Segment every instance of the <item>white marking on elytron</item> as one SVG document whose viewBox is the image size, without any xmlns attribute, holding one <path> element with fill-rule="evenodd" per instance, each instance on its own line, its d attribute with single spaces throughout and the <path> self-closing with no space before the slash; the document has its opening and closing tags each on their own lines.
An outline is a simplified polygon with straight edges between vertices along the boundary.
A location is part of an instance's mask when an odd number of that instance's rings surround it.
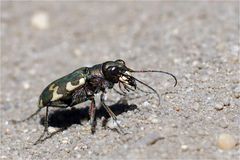
<svg viewBox="0 0 240 160">
<path fill-rule="evenodd" d="M 41 99 L 39 99 L 39 104 L 38 105 L 39 107 L 43 107 L 43 100 Z"/>
<path fill-rule="evenodd" d="M 64 96 L 62 95 L 64 94 L 59 94 L 57 93 L 59 86 L 55 86 L 55 84 L 52 84 L 49 88 L 50 91 L 53 91 L 52 96 L 53 96 L 51 100 L 52 101 L 54 101 L 59 99 Z"/>
<path fill-rule="evenodd" d="M 55 90 L 53 89 L 55 85 L 55 84 L 52 84 L 49 88 L 50 91 Z"/>
<path fill-rule="evenodd" d="M 67 91 L 71 91 L 80 86 L 84 84 L 85 84 L 85 80 L 87 79 L 83 78 L 80 78 L 78 84 L 76 85 L 72 85 L 71 82 L 68 82 L 66 86 L 66 89 Z"/>
</svg>

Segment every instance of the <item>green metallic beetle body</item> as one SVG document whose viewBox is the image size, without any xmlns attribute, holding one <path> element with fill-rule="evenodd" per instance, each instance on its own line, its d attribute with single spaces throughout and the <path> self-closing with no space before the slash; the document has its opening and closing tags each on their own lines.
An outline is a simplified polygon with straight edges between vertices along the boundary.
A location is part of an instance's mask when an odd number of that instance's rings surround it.
<svg viewBox="0 0 240 160">
<path fill-rule="evenodd" d="M 44 123 L 45 128 L 43 133 L 35 143 L 36 144 L 43 141 L 43 137 L 48 131 L 48 107 L 57 107 L 62 108 L 73 107 L 73 106 L 86 101 L 91 101 L 91 105 L 89 107 L 89 112 L 91 128 L 91 132 L 94 133 L 96 124 L 96 117 L 95 94 L 101 92 L 101 96 L 100 100 L 102 105 L 113 119 L 122 133 L 120 126 L 118 125 L 116 116 L 111 110 L 104 102 L 104 94 L 106 93 L 106 89 L 114 89 L 119 93 L 123 95 L 130 91 L 135 91 L 136 89 L 142 90 L 138 88 L 136 82 L 137 82 L 147 87 L 153 91 L 158 97 L 160 102 L 160 97 L 156 90 L 150 86 L 132 76 L 131 73 L 142 72 L 153 72 L 164 73 L 172 76 L 175 80 L 175 87 L 177 83 L 177 80 L 175 76 L 170 73 L 162 71 L 150 70 L 135 71 L 131 69 L 126 66 L 124 61 L 119 59 L 115 61 L 109 61 L 89 67 L 83 67 L 76 70 L 71 73 L 56 80 L 51 83 L 44 89 L 39 98 L 38 105 L 38 110 L 27 118 L 20 122 L 30 119 L 41 111 L 41 109 L 46 108 L 46 115 Z M 112 87 L 117 83 L 121 92 Z"/>
<path fill-rule="evenodd" d="M 106 80 L 102 71 L 102 65 L 104 64 L 97 64 L 99 65 L 95 65 L 92 67 L 82 67 L 67 75 L 58 79 L 51 83 L 44 89 L 39 98 L 38 105 L 39 108 L 42 108 L 46 106 L 58 107 L 62 108 L 71 107 L 77 104 L 91 99 L 94 95 L 95 94 L 101 91 L 103 91 L 104 92 L 106 88 L 111 88 L 113 87 L 113 83 L 109 81 Z"/>
</svg>

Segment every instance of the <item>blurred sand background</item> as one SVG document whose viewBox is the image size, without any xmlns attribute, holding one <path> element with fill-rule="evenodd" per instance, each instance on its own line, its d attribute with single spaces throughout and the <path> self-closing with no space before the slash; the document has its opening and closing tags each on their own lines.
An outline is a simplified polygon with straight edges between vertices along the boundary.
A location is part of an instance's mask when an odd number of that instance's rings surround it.
<svg viewBox="0 0 240 160">
<path fill-rule="evenodd" d="M 13 2 L 1 1 L 1 93 L 0 97 L 1 129 L 1 152 L 0 159 L 115 159 L 219 159 L 239 159 L 240 108 L 239 61 L 239 2 L 235 1 L 227 2 L 130 2 L 82 2 L 78 1 L 66 2 Z M 32 145 L 43 131 L 43 127 L 40 123 L 40 119 L 44 115 L 44 111 L 34 119 L 17 125 L 10 122 L 11 119 L 23 119 L 36 110 L 38 97 L 45 86 L 54 80 L 82 66 L 89 66 L 109 60 L 124 59 L 129 67 L 136 69 L 159 69 L 171 72 L 177 76 L 179 82 L 177 87 L 172 87 L 173 81 L 170 77 L 164 75 L 148 74 L 139 74 L 135 76 L 152 86 L 161 94 L 161 104 L 158 108 L 156 97 L 139 93 L 134 94 L 143 96 L 129 100 L 122 105 L 115 105 L 115 111 L 120 122 L 127 134 L 122 136 L 109 128 L 105 129 L 101 127 L 101 114 L 103 110 L 99 109 L 98 124 L 96 134 L 90 135 L 87 113 L 88 102 L 78 105 L 76 111 L 64 111 L 52 118 L 51 131 L 67 124 L 68 128 L 38 145 Z M 120 100 L 121 96 L 109 90 L 107 104 L 113 104 Z"/>
</svg>

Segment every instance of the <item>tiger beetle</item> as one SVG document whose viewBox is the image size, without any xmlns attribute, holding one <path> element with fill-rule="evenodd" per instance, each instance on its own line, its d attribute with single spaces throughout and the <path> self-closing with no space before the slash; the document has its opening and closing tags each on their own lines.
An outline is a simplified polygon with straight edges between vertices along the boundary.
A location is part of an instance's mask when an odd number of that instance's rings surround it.
<svg viewBox="0 0 240 160">
<path fill-rule="evenodd" d="M 16 122 L 22 122 L 30 119 L 41 111 L 41 109 L 46 108 L 46 114 L 44 124 L 44 131 L 39 138 L 35 143 L 35 144 L 39 143 L 46 133 L 48 134 L 48 111 L 49 107 L 56 107 L 63 108 L 72 107 L 78 104 L 90 100 L 91 104 L 89 108 L 91 131 L 93 133 L 95 132 L 96 122 L 96 116 L 95 118 L 96 111 L 94 95 L 101 92 L 100 100 L 102 105 L 106 110 L 113 120 L 117 125 L 120 131 L 122 132 L 120 127 L 117 121 L 117 117 L 105 103 L 104 94 L 106 93 L 106 89 L 113 89 L 114 85 L 118 83 L 119 89 L 118 93 L 125 93 L 130 91 L 134 91 L 137 89 L 144 91 L 137 87 L 137 82 L 147 87 L 153 91 L 157 95 L 160 103 L 160 97 L 156 90 L 150 86 L 143 82 L 133 77 L 131 73 L 148 72 L 155 72 L 167 74 L 173 77 L 175 81 L 174 87 L 177 85 L 177 81 L 176 77 L 172 74 L 168 72 L 153 70 L 133 70 L 127 67 L 124 61 L 120 59 L 114 61 L 109 61 L 89 67 L 84 67 L 80 68 L 65 76 L 56 80 L 51 83 L 44 89 L 39 98 L 38 105 L 38 110 L 27 118 L 23 120 Z"/>
</svg>

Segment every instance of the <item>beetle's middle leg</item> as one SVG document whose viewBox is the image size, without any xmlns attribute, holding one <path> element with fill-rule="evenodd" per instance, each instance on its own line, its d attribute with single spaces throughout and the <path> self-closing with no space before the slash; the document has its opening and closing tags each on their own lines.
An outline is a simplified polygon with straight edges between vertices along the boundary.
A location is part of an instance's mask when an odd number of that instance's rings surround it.
<svg viewBox="0 0 240 160">
<path fill-rule="evenodd" d="M 94 98 L 91 99 L 91 104 L 89 109 L 90 121 L 92 135 L 95 131 L 96 127 L 96 115 L 95 117 L 96 113 L 96 109 L 95 102 Z"/>
</svg>

